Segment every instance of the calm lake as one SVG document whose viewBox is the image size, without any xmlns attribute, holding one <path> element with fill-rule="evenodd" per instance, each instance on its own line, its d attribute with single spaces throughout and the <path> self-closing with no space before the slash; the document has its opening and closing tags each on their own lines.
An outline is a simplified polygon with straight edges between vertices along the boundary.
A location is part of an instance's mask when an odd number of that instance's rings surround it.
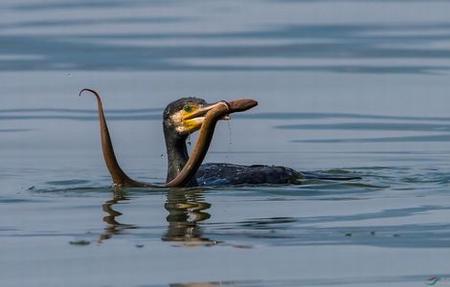
<svg viewBox="0 0 450 287">
<path fill-rule="evenodd" d="M 350 0 L 252 0 L 246 1 L 146 0 L 1 0 L 0 13 L 0 286 L 9 286 L 427 286 L 450 286 L 450 1 Z M 206 161 L 248 164 L 277 164 L 303 171 L 360 176 L 362 180 L 342 181 L 307 180 L 296 186 L 205 187 L 196 189 L 128 189 L 115 195 L 101 153 L 95 98 L 77 95 L 82 88 L 95 88 L 102 95 L 118 159 L 126 171 L 135 178 L 160 184 L 165 181 L 167 163 L 162 127 L 162 111 L 169 102 L 187 96 L 200 97 L 212 102 L 223 99 L 254 98 L 260 106 L 219 123 Z"/>
</svg>

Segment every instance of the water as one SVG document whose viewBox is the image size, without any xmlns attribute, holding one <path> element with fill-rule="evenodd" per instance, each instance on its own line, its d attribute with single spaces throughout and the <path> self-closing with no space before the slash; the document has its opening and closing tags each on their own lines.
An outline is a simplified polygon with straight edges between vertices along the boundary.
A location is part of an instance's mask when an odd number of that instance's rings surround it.
<svg viewBox="0 0 450 287">
<path fill-rule="evenodd" d="M 0 254 L 0 286 L 400 286 L 449 285 L 450 236 L 449 165 L 450 1 L 278 1 L 272 0 L 232 1 L 62 1 L 4 0 L 0 5 L 0 159 Z M 233 117 L 230 132 L 227 123 L 219 123 L 207 162 L 279 164 L 306 171 L 360 175 L 363 180 L 344 182 L 308 180 L 299 186 L 228 187 L 180 190 L 128 190 L 114 194 L 101 155 L 94 98 L 77 96 L 80 88 L 95 88 L 102 94 L 114 143 L 122 166 L 134 177 L 152 182 L 164 182 L 166 165 L 160 114 L 167 103 L 183 96 L 199 96 L 210 102 L 222 99 L 253 98 L 260 102 L 256 109 Z"/>
</svg>

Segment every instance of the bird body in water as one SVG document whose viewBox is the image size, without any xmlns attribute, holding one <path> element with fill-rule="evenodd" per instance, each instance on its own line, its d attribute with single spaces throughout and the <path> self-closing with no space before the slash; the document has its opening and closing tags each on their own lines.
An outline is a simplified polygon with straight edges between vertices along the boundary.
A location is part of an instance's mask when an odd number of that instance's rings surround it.
<svg viewBox="0 0 450 287">
<path fill-rule="evenodd" d="M 291 168 L 282 166 L 256 165 L 242 165 L 226 163 L 206 163 L 201 165 L 196 174 L 196 179 L 199 185 L 249 185 L 272 184 L 299 184 L 304 177 L 303 173 L 297 171 Z"/>
<path fill-rule="evenodd" d="M 249 166 L 225 163 L 205 163 L 200 166 L 196 174 L 187 185 L 194 186 L 240 185 L 275 184 L 298 184 L 299 180 L 303 178 L 303 174 L 290 168 L 281 166 L 253 165 Z M 192 130 L 188 132 L 180 132 L 187 128 L 182 128 L 179 119 L 184 117 L 183 114 L 192 112 L 200 109 L 208 104 L 203 99 L 195 98 L 182 98 L 171 103 L 167 106 L 163 114 L 163 126 L 166 144 L 168 163 L 167 182 L 173 180 L 189 159 L 186 143 L 188 137 Z"/>
<path fill-rule="evenodd" d="M 338 176 L 308 172 L 304 173 L 300 172 L 288 167 L 269 165 L 242 165 L 226 163 L 206 163 L 201 165 L 195 175 L 187 185 L 190 186 L 247 185 L 276 184 L 300 184 L 302 179 L 344 180 L 349 180 L 356 179 L 359 177 Z M 180 126 L 179 119 L 184 117 L 178 113 L 186 113 L 201 109 L 206 103 L 203 99 L 195 98 L 183 98 L 169 104 L 163 114 L 163 124 L 168 160 L 167 182 L 175 178 L 188 160 L 189 156 L 186 144 L 187 139 L 192 130 L 187 133 L 180 133 Z"/>
</svg>

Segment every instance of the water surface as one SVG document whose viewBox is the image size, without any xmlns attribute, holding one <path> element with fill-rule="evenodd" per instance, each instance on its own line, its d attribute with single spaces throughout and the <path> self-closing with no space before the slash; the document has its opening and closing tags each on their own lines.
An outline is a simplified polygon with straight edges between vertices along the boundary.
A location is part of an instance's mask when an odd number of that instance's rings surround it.
<svg viewBox="0 0 450 287">
<path fill-rule="evenodd" d="M 450 179 L 450 119 L 449 108 L 450 3 L 446 1 L 291 1 L 287 0 L 223 1 L 81 1 L 55 1 L 1 1 L 0 34 L 0 181 L 0 280 L 1 286 L 400 286 L 448 285 L 450 249 L 450 203 L 448 194 Z M 94 98 L 76 96 L 81 88 L 96 88 L 102 95 L 120 163 L 133 177 L 152 182 L 164 182 L 166 162 L 160 114 L 167 103 L 184 96 L 204 97 L 208 102 L 245 97 L 259 100 L 258 108 L 219 124 L 207 161 L 252 164 L 274 164 L 290 166 L 298 170 L 360 176 L 361 180 L 346 182 L 308 180 L 297 186 L 215 187 L 181 190 L 154 190 L 130 189 L 114 193 L 101 156 Z"/>
</svg>

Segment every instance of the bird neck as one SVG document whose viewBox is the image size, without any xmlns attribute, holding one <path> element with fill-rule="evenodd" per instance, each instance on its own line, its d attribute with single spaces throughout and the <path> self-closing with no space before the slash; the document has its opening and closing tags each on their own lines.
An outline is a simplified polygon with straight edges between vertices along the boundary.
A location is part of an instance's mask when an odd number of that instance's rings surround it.
<svg viewBox="0 0 450 287">
<path fill-rule="evenodd" d="M 189 158 L 189 156 L 186 145 L 186 138 L 166 136 L 166 145 L 168 162 L 168 166 L 167 177 L 166 182 L 168 182 L 175 178 L 181 171 L 187 162 Z M 189 182 L 186 186 L 193 186 L 198 185 L 194 176 Z"/>
</svg>

